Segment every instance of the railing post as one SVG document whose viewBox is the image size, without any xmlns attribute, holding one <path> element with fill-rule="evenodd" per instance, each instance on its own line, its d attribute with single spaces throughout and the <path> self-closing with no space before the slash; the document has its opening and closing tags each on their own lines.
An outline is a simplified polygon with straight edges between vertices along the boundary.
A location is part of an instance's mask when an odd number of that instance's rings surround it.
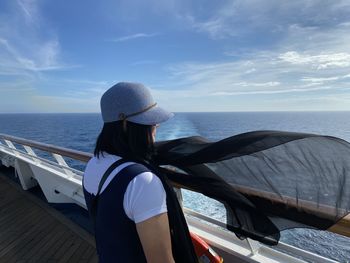
<svg viewBox="0 0 350 263">
<path fill-rule="evenodd" d="M 52 153 L 53 157 L 55 158 L 58 163 L 59 164 L 64 167 L 69 167 L 65 160 L 64 160 L 62 156 L 54 153 Z M 73 172 L 68 169 L 63 168 L 64 171 L 66 175 L 69 175 L 67 176 L 71 177 L 75 174 Z"/>
<path fill-rule="evenodd" d="M 4 141 L 6 142 L 7 146 L 11 149 L 13 149 L 13 153 L 17 158 L 19 155 L 17 151 L 17 149 L 14 144 L 10 141 L 5 139 Z"/>
<path fill-rule="evenodd" d="M 27 153 L 31 156 L 33 156 L 32 159 L 36 164 L 39 164 L 40 163 L 40 159 L 39 161 L 37 158 L 34 158 L 38 156 L 36 154 L 31 147 L 24 145 L 23 146 Z"/>
<path fill-rule="evenodd" d="M 260 246 L 261 246 L 260 243 L 254 240 L 252 240 L 248 238 L 246 238 L 246 240 L 251 251 L 254 255 L 258 253 Z"/>
<path fill-rule="evenodd" d="M 8 146 L 9 147 L 13 149 L 17 149 L 16 148 L 12 142 L 8 140 L 5 140 L 5 141 Z"/>
</svg>

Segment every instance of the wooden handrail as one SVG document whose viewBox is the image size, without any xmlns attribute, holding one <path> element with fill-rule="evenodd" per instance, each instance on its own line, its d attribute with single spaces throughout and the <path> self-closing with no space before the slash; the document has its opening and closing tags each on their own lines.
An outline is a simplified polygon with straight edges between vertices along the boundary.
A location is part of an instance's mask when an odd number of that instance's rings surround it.
<svg viewBox="0 0 350 263">
<path fill-rule="evenodd" d="M 328 218 L 331 214 L 331 219 L 333 219 L 333 215 L 337 210 L 335 207 L 319 204 L 308 200 L 298 199 L 283 195 L 277 195 L 277 194 L 244 186 L 231 184 L 238 192 L 243 193 L 250 196 L 265 199 L 271 201 L 272 203 L 281 204 L 285 205 L 289 207 L 304 211 L 308 213 L 313 213 L 317 214 L 322 215 L 323 218 Z M 337 211 L 340 212 L 346 213 L 346 211 Z"/>
<path fill-rule="evenodd" d="M 246 196 L 256 197 L 271 202 L 275 203 L 277 205 L 288 205 L 288 207 L 297 209 L 301 211 L 312 213 L 316 213 L 323 216 L 325 218 L 333 218 L 336 208 L 330 206 L 322 205 L 309 201 L 305 200 L 299 200 L 297 201 L 293 198 L 285 196 L 280 197 L 279 195 L 273 193 L 260 190 L 244 186 L 236 185 L 231 184 L 236 191 Z M 331 232 L 345 236 L 350 237 L 350 214 L 347 214 L 342 218 L 335 224 L 330 227 L 327 231 Z M 177 183 L 173 183 L 174 187 L 185 189 L 196 192 L 196 191 L 186 186 Z M 344 213 L 346 211 L 340 211 Z"/>
<path fill-rule="evenodd" d="M 241 194 L 259 198 L 273 202 L 279 205 L 287 205 L 290 207 L 300 209 L 306 212 L 309 212 L 321 214 L 326 218 L 334 215 L 335 208 L 330 206 L 322 205 L 306 200 L 299 200 L 297 201 L 293 198 L 285 196 L 281 197 L 276 194 L 240 185 L 231 185 Z M 0 134 L 0 139 L 7 140 L 23 145 L 29 146 L 40 150 L 61 155 L 67 157 L 84 162 L 88 162 L 93 155 L 90 153 L 70 149 L 49 144 L 42 143 L 17 137 L 4 134 Z M 350 213 L 342 218 L 339 222 L 327 230 L 329 231 L 350 237 Z M 174 188 L 175 187 L 186 189 L 196 192 L 196 191 L 183 185 L 173 183 Z"/>
<path fill-rule="evenodd" d="M 334 219 L 334 214 L 337 212 L 346 215 L 342 218 L 335 224 L 328 229 L 328 231 L 350 237 L 350 214 L 347 214 L 346 211 L 340 209 L 338 210 L 334 207 L 326 205 L 318 204 L 314 202 L 306 200 L 298 199 L 300 200 L 286 196 L 278 196 L 277 194 L 239 185 L 232 185 L 236 190 L 242 194 L 263 199 L 268 200 L 277 204 L 281 204 L 288 205 L 288 207 L 295 208 L 304 212 L 317 214 L 322 215 L 323 218 L 327 218 Z"/>
<path fill-rule="evenodd" d="M 4 134 L 0 134 L 0 139 L 8 140 L 22 145 L 28 146 L 44 151 L 57 154 L 77 160 L 84 162 L 88 162 L 92 157 L 93 156 L 92 154 L 81 151 L 75 150 L 70 149 L 49 144 L 42 143 L 17 137 Z"/>
</svg>

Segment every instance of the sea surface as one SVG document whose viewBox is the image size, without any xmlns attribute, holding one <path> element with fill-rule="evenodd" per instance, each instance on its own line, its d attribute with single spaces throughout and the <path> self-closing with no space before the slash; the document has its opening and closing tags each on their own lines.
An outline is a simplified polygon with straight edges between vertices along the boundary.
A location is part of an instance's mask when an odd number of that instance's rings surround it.
<svg viewBox="0 0 350 263">
<path fill-rule="evenodd" d="M 229 112 L 225 113 L 176 113 L 174 118 L 158 127 L 156 140 L 166 140 L 195 135 L 199 135 L 214 141 L 245 132 L 257 130 L 275 130 L 303 132 L 334 136 L 350 141 L 350 112 Z M 0 133 L 2 133 L 87 152 L 92 152 L 94 147 L 96 138 L 103 124 L 99 114 L 0 114 Z M 305 249 L 341 262 L 350 262 L 350 238 L 326 232 L 306 229 L 283 230 L 281 241 Z M 221 221 L 225 221 L 225 211 L 222 205 L 203 196 L 187 191 L 183 191 L 184 202 L 187 207 L 215 218 Z M 83 170 L 85 165 L 68 159 L 69 164 L 77 169 Z"/>
</svg>

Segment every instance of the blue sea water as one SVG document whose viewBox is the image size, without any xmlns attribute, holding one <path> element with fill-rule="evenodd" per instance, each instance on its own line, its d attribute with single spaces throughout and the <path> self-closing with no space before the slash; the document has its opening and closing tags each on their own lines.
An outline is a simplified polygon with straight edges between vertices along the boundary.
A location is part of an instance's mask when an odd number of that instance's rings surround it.
<svg viewBox="0 0 350 263">
<path fill-rule="evenodd" d="M 195 135 L 200 135 L 214 141 L 240 133 L 256 130 L 277 130 L 313 133 L 334 136 L 350 141 L 350 112 L 238 112 L 236 113 L 177 113 L 174 118 L 161 125 L 157 132 L 156 140 L 163 140 Z M 93 152 L 95 140 L 103 124 L 99 114 L 0 114 L 0 133 L 7 134 L 46 143 L 88 152 Z M 342 262 L 350 261 L 350 239 L 327 232 L 304 229 L 287 230 L 282 232 L 282 241 L 290 244 Z M 212 201 L 201 195 L 192 193 L 188 191 L 183 191 L 184 205 L 222 221 L 226 220 L 223 205 Z M 78 169 L 84 169 L 83 164 L 69 160 L 70 165 Z"/>
</svg>

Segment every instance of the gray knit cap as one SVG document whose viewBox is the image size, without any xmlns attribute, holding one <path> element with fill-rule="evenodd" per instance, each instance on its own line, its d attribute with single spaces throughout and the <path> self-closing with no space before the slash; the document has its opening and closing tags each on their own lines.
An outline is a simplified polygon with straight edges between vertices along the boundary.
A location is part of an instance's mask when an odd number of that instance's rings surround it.
<svg viewBox="0 0 350 263">
<path fill-rule="evenodd" d="M 165 121 L 172 117 L 175 115 L 157 106 L 151 94 L 150 90 L 143 85 L 138 83 L 120 82 L 109 89 L 102 95 L 100 103 L 103 121 L 106 123 L 121 120 L 127 120 L 135 123 L 147 125 L 154 125 Z"/>
</svg>

